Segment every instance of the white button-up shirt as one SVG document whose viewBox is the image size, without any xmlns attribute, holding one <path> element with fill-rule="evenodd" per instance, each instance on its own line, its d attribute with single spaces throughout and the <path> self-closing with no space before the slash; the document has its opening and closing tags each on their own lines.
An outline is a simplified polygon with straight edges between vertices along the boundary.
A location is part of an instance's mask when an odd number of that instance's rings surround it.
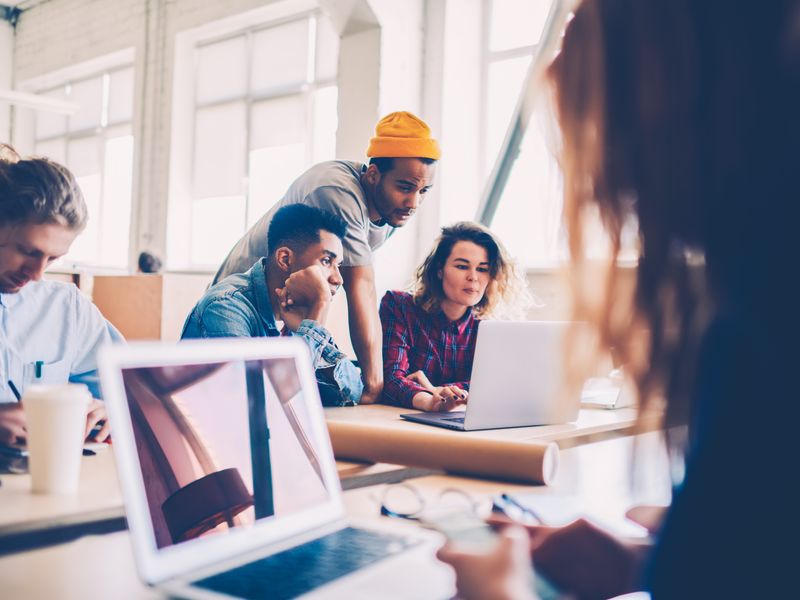
<svg viewBox="0 0 800 600">
<path fill-rule="evenodd" d="M 0 293 L 0 402 L 17 401 L 8 381 L 23 395 L 27 386 L 33 383 L 59 383 L 74 382 L 87 384 L 95 397 L 100 397 L 97 373 L 96 354 L 101 345 L 113 340 L 121 340 L 122 336 L 101 314 L 95 305 L 72 284 L 43 280 L 28 283 L 19 292 L 11 294 Z"/>
</svg>

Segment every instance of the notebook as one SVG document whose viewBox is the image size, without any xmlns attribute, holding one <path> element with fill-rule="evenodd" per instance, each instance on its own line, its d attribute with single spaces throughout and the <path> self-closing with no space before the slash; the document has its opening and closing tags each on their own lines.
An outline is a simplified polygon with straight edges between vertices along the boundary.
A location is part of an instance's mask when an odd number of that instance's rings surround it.
<svg viewBox="0 0 800 600">
<path fill-rule="evenodd" d="M 563 371 L 564 341 L 568 330 L 574 323 L 558 321 L 487 321 L 480 322 L 470 381 L 470 390 L 466 410 L 440 413 L 408 413 L 400 416 L 407 420 L 457 430 L 476 430 L 566 423 L 577 419 L 580 406 L 580 396 L 566 397 L 563 393 Z"/>
<path fill-rule="evenodd" d="M 101 380 L 112 430 L 113 445 L 137 567 L 141 580 L 171 595 L 183 597 L 293 598 L 449 597 L 453 592 L 452 575 L 432 557 L 438 540 L 425 532 L 379 528 L 365 529 L 352 526 L 345 521 L 341 490 L 307 346 L 298 338 L 192 340 L 176 344 L 140 343 L 108 347 L 100 355 Z"/>
</svg>

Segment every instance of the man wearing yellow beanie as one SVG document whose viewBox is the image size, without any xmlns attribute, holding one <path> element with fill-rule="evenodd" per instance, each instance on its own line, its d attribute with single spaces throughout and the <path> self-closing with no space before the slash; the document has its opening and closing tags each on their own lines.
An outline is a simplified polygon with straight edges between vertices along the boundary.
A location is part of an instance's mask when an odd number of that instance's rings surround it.
<svg viewBox="0 0 800 600">
<path fill-rule="evenodd" d="M 427 124 L 415 115 L 402 111 L 388 114 L 378 122 L 366 152 L 370 160 L 368 164 L 339 160 L 324 162 L 313 166 L 294 181 L 285 194 L 236 244 L 217 272 L 214 284 L 231 274 L 247 272 L 261 257 L 268 256 L 267 232 L 273 216 L 277 210 L 286 205 L 301 203 L 327 210 L 343 218 L 348 226 L 343 242 L 341 273 L 347 297 L 351 340 L 360 364 L 364 386 L 361 403 L 370 403 L 379 401 L 383 383 L 381 337 L 371 253 L 383 244 L 397 228 L 406 224 L 415 213 L 433 183 L 436 162 L 440 157 L 440 149 Z"/>
</svg>

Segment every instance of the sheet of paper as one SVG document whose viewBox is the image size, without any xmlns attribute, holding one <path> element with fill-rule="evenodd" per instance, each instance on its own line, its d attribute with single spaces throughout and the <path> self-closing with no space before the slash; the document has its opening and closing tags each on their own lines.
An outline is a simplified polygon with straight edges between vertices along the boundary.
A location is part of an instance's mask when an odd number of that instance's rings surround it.
<svg viewBox="0 0 800 600">
<path fill-rule="evenodd" d="M 583 406 L 590 406 L 610 409 L 631 406 L 633 403 L 633 396 L 623 383 L 618 379 L 607 377 L 597 377 L 593 378 L 589 378 L 584 385 L 581 396 L 581 402 Z"/>
</svg>

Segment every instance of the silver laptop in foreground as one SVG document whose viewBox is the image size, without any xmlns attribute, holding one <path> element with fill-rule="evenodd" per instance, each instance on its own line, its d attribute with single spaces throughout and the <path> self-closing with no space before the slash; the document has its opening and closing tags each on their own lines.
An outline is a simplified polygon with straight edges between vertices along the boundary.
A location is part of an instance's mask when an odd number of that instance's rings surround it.
<svg viewBox="0 0 800 600">
<path fill-rule="evenodd" d="M 406 420 L 457 430 L 474 430 L 541 425 L 560 424 L 577 420 L 580 406 L 580 395 L 564 397 L 564 343 L 568 329 L 577 324 L 571 322 L 541 321 L 487 321 L 480 322 L 470 382 L 470 390 L 466 410 L 440 413 L 412 413 L 400 415 Z"/>
<path fill-rule="evenodd" d="M 390 523 L 371 530 L 349 527 L 345 520 L 339 481 L 307 347 L 300 339 L 278 338 L 267 340 L 204 340 L 175 344 L 135 343 L 107 348 L 100 358 L 102 383 L 112 429 L 113 444 L 137 566 L 142 581 L 175 596 L 194 598 L 290 598 L 303 595 L 316 598 L 444 598 L 454 592 L 451 572 L 432 557 L 437 539 L 429 533 L 395 529 Z"/>
</svg>

